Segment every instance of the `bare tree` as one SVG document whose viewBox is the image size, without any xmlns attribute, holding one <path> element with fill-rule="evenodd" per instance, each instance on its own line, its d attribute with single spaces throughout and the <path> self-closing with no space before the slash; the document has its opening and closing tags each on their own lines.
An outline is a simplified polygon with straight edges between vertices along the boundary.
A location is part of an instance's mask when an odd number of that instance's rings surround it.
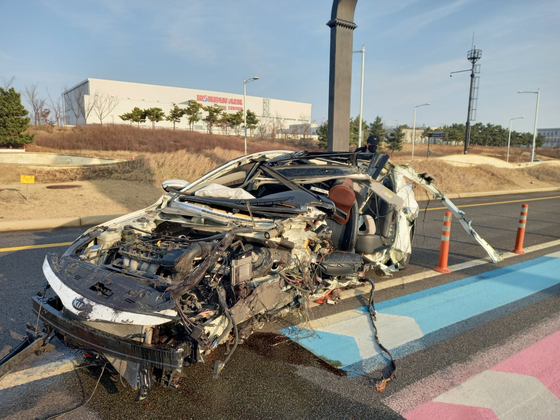
<svg viewBox="0 0 560 420">
<path fill-rule="evenodd" d="M 39 125 L 44 126 L 50 126 L 51 128 L 55 125 L 55 121 L 51 116 L 51 109 L 47 108 L 43 108 L 40 114 L 39 115 Z"/>
<path fill-rule="evenodd" d="M 62 115 L 62 111 L 61 98 L 57 98 L 55 102 L 52 98 L 47 88 L 47 94 L 49 101 L 51 110 L 56 114 L 52 117 L 56 117 L 56 124 L 60 126 L 61 124 Z"/>
<path fill-rule="evenodd" d="M 310 134 L 311 130 L 310 117 L 302 114 L 300 117 L 300 121 L 304 121 L 303 122 L 300 126 L 300 130 L 302 141 L 307 138 Z"/>
<path fill-rule="evenodd" d="M 84 94 L 80 95 L 82 96 L 82 100 L 78 102 L 78 103 L 81 108 L 81 112 L 84 118 L 84 125 L 87 125 L 87 120 L 89 116 L 94 109 L 96 104 L 96 101 L 94 96 L 88 95 L 89 96 L 87 102 L 86 99 L 85 90 L 85 85 L 83 85 L 83 88 Z"/>
<path fill-rule="evenodd" d="M 277 113 L 276 114 L 275 116 L 270 118 L 270 138 L 275 139 L 278 134 L 278 131 L 283 128 L 284 122 L 284 118 Z"/>
<path fill-rule="evenodd" d="M 284 132 L 286 133 L 285 137 L 288 138 L 292 139 L 296 138 L 299 133 L 299 127 L 296 125 L 292 125 Z"/>
<path fill-rule="evenodd" d="M 25 88 L 25 92 L 24 94 L 32 108 L 32 117 L 35 125 L 41 125 L 41 118 L 45 107 L 46 99 L 40 97 L 37 91 L 37 84 L 35 84 Z"/>
<path fill-rule="evenodd" d="M 12 76 L 10 79 L 2 78 L 3 79 L 4 89 L 8 91 L 12 84 L 15 79 L 15 76 Z"/>
<path fill-rule="evenodd" d="M 66 108 L 69 109 L 73 116 L 74 116 L 75 120 L 74 124 L 77 125 L 79 124 L 80 110 L 78 106 L 78 99 L 69 95 L 65 95 L 65 100 Z M 66 126 L 67 121 L 63 122 Z"/>
<path fill-rule="evenodd" d="M 94 95 L 93 105 L 93 109 L 99 120 L 101 125 L 103 124 L 103 119 L 109 115 L 116 107 L 120 101 L 117 96 L 113 96 L 105 95 L 101 92 L 96 91 Z"/>
<path fill-rule="evenodd" d="M 262 138 L 267 137 L 267 134 L 270 133 L 271 126 L 269 118 L 262 118 L 260 119 L 258 124 L 257 129 L 258 136 Z"/>
<path fill-rule="evenodd" d="M 64 95 L 67 106 L 75 117 L 75 124 L 78 126 L 80 118 L 84 118 L 84 125 L 87 124 L 87 120 L 94 108 L 95 104 L 95 99 L 93 96 L 89 96 L 86 101 L 87 91 L 87 82 L 84 83 L 76 87 L 70 91 L 66 91 Z"/>
</svg>

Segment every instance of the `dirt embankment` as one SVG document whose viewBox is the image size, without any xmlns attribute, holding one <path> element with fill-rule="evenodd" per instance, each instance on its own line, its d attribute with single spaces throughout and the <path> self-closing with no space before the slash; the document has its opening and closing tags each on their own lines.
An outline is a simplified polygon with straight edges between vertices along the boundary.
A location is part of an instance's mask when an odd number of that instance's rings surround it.
<svg viewBox="0 0 560 420">
<path fill-rule="evenodd" d="M 411 164 L 419 173 L 428 172 L 436 179 L 436 184 L 445 194 L 487 191 L 500 191 L 554 187 L 560 187 L 560 161 L 553 160 L 545 162 L 521 163 L 509 163 L 499 159 L 480 155 L 467 155 L 460 154 L 441 157 L 434 159 L 426 159 L 415 161 Z"/>
</svg>

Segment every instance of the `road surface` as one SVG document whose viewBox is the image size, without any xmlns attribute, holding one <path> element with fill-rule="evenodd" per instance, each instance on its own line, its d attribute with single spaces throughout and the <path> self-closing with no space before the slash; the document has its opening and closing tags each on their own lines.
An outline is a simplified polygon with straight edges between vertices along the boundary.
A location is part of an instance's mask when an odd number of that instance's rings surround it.
<svg viewBox="0 0 560 420">
<path fill-rule="evenodd" d="M 512 251 L 522 202 L 530 204 L 525 243 L 526 254 L 511 256 L 498 264 L 483 264 L 419 280 L 422 276 L 431 275 L 437 263 L 444 209 L 439 202 L 432 202 L 419 216 L 411 265 L 390 279 L 378 279 L 376 296 L 380 340 L 397 356 L 397 375 L 380 394 L 371 389 L 386 363 L 374 346 L 366 313 L 367 295 L 358 294 L 335 305 L 325 305 L 312 309 L 314 341 L 296 343 L 280 333 L 298 320 L 278 320 L 240 345 L 217 381 L 212 379 L 212 362 L 190 368 L 178 391 L 156 387 L 146 401 L 134 403 L 135 391 L 104 374 L 91 402 L 64 417 L 70 419 L 139 418 L 248 419 L 396 418 L 419 419 L 448 418 L 527 418 L 530 413 L 537 418 L 559 418 L 560 374 L 558 351 L 560 344 L 560 266 L 560 197 L 553 193 L 456 200 L 480 235 L 502 253 Z M 64 370 L 71 352 L 61 346 L 61 351 L 32 358 L 8 379 L 13 382 L 0 381 L 0 402 L 2 417 L 10 419 L 46 418 L 81 406 L 91 396 L 101 372 L 100 368 Z M 0 316 L 0 357 L 17 344 L 27 322 L 32 322 L 29 297 L 42 286 L 41 264 L 46 252 L 61 252 L 67 245 L 55 246 L 73 240 L 82 229 L 69 228 L 42 232 L 17 232 L 0 234 Z M 451 228 L 449 267 L 485 258 L 485 251 L 454 221 Z M 335 347 L 341 342 L 348 342 L 339 353 Z M 38 372 L 39 365 L 52 372 Z"/>
</svg>

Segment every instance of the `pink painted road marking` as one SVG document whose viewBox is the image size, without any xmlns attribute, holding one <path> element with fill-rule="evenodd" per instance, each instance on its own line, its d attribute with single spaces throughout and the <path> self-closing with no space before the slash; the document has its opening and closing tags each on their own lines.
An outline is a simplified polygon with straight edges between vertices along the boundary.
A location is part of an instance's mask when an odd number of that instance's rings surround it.
<svg viewBox="0 0 560 420">
<path fill-rule="evenodd" d="M 494 371 L 506 372 L 532 376 L 536 378 L 551 392 L 558 398 L 560 398 L 560 330 L 533 345 L 501 362 L 490 369 Z"/>
<path fill-rule="evenodd" d="M 406 420 L 425 420 L 427 419 L 434 420 L 498 420 L 498 418 L 491 409 L 480 407 L 469 406 L 431 401 L 406 414 Z"/>
<path fill-rule="evenodd" d="M 405 413 L 404 417 L 409 420 L 440 419 L 486 419 L 509 418 L 526 411 L 542 414 L 548 416 L 543 418 L 560 418 L 560 363 L 560 331 L 557 331 L 494 365 L 484 372 L 466 380 L 429 401 Z M 531 396 L 532 405 L 514 392 L 523 389 L 523 384 L 530 385 L 534 380 L 533 387 L 524 391 Z M 491 375 L 493 371 L 497 374 L 512 374 L 516 376 L 502 378 Z M 553 413 L 558 413 L 558 417 L 547 417 Z M 499 413 L 491 409 L 494 405 Z M 513 397 L 514 401 L 505 401 Z M 509 391 L 504 388 L 514 387 Z M 501 391 L 504 395 L 500 396 Z"/>
<path fill-rule="evenodd" d="M 509 420 L 532 419 L 560 420 L 560 400 L 553 394 L 535 377 L 513 373 L 487 370 L 434 399 L 434 402 L 441 402 L 466 406 L 484 407 L 492 410 L 500 420 Z"/>
</svg>

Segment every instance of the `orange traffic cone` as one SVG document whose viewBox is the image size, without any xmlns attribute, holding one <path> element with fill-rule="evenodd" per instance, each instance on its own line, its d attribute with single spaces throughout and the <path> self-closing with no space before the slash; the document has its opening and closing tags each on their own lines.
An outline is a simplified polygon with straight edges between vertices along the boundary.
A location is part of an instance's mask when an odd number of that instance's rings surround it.
<svg viewBox="0 0 560 420">
<path fill-rule="evenodd" d="M 446 211 L 444 215 L 443 229 L 441 239 L 440 251 L 438 267 L 434 270 L 443 273 L 450 273 L 451 271 L 447 268 L 448 260 L 449 247 L 450 231 L 452 215 L 450 211 Z"/>
<path fill-rule="evenodd" d="M 516 239 L 515 248 L 512 252 L 519 254 L 524 254 L 523 247 L 524 238 L 527 219 L 528 209 L 528 204 L 522 204 L 522 207 L 518 227 L 517 235 Z"/>
</svg>

